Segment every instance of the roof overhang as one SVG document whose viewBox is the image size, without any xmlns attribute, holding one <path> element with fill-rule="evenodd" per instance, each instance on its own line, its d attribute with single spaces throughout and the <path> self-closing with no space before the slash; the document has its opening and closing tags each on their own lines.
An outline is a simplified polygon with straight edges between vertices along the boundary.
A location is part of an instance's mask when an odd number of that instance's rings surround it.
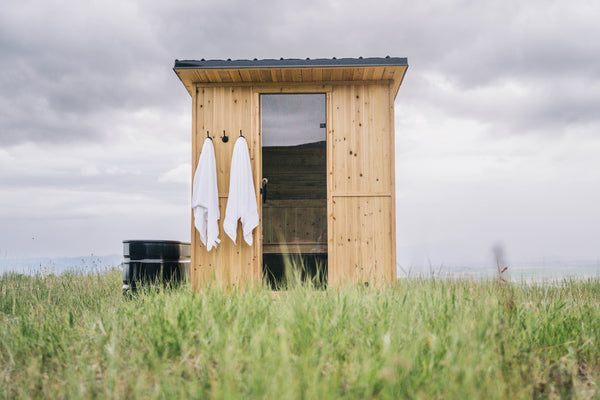
<svg viewBox="0 0 600 400">
<path fill-rule="evenodd" d="M 390 81 L 395 98 L 408 66 L 406 58 L 388 57 L 377 58 L 305 59 L 223 60 L 175 60 L 174 70 L 191 95 L 195 84 L 280 84 L 325 83 L 371 81 Z"/>
</svg>

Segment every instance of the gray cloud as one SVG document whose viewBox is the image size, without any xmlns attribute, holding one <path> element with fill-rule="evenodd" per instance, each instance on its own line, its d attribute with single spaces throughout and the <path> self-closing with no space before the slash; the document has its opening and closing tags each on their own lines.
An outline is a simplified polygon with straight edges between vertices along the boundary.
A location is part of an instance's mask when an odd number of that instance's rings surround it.
<svg viewBox="0 0 600 400">
<path fill-rule="evenodd" d="M 598 117 L 592 108 L 597 96 L 586 94 L 586 86 L 597 85 L 600 78 L 600 54 L 593 49 L 593 41 L 584 39 L 599 30 L 593 19 L 597 6 L 587 2 L 580 7 L 558 3 L 532 2 L 517 6 L 509 2 L 480 2 L 466 1 L 407 4 L 385 1 L 366 4 L 359 1 L 292 4 L 275 1 L 263 2 L 209 1 L 204 2 L 179 1 L 175 2 L 129 2 L 90 6 L 43 2 L 32 8 L 27 3 L 13 4 L 0 18 L 1 84 L 3 88 L 0 140 L 4 144 L 30 140 L 63 142 L 101 138 L 110 127 L 110 114 L 117 110 L 133 111 L 146 108 L 179 111 L 185 102 L 170 70 L 174 58 L 213 58 L 318 57 L 372 55 L 408 55 L 411 66 L 407 82 L 410 92 L 402 94 L 413 101 L 440 104 L 451 114 L 466 108 L 484 113 L 471 112 L 470 118 L 488 117 L 499 104 L 491 102 L 487 114 L 480 100 L 441 103 L 435 87 L 430 89 L 420 84 L 420 74 L 430 72 L 441 74 L 463 91 L 493 86 L 507 79 L 536 82 L 537 86 L 525 105 L 531 113 L 522 118 L 537 123 L 547 119 L 564 123 L 596 121 Z M 496 114 L 522 114 L 524 105 L 516 98 L 512 105 Z M 576 93 L 562 82 L 574 78 L 583 83 Z M 105 123 L 88 123 L 93 116 Z M 564 89 L 571 91 L 571 96 L 564 96 Z"/>
<path fill-rule="evenodd" d="M 567 143 L 588 143 L 596 150 L 595 134 L 600 126 L 600 54 L 593 39 L 600 35 L 596 19 L 600 12 L 600 3 L 584 0 L 574 2 L 461 0 L 417 2 L 340 0 L 295 2 L 218 0 L 130 1 L 77 2 L 52 0 L 7 2 L 0 15 L 0 202 L 5 211 L 40 206 L 30 195 L 51 197 L 56 222 L 47 222 L 42 231 L 49 239 L 43 251 L 86 253 L 85 231 L 94 225 L 93 239 L 107 242 L 105 231 L 110 231 L 119 253 L 119 239 L 166 233 L 179 240 L 189 236 L 189 187 L 181 182 L 190 154 L 191 100 L 172 70 L 174 59 L 312 57 L 407 56 L 410 66 L 397 100 L 397 142 L 401 152 L 399 187 L 407 192 L 399 204 L 413 232 L 397 229 L 403 242 L 418 247 L 429 240 L 423 224 L 440 233 L 429 243 L 447 243 L 464 239 L 459 251 L 469 253 L 468 239 L 478 235 L 481 212 L 474 212 L 465 196 L 492 203 L 501 201 L 481 194 L 476 187 L 485 178 L 490 192 L 496 187 L 519 191 L 505 181 L 523 182 L 521 174 L 532 163 L 535 174 L 557 164 L 569 173 L 553 175 L 546 180 L 586 177 L 564 190 L 585 191 L 587 198 L 598 197 L 595 153 L 559 146 L 568 137 Z M 509 233 L 523 213 L 515 196 L 511 207 L 503 209 L 507 223 L 490 218 L 490 229 Z M 438 183 L 443 179 L 457 183 L 464 195 L 444 196 Z M 21 220 L 19 238 L 26 239 L 39 228 L 35 219 Z M 556 154 L 541 161 L 531 147 L 549 145 Z M 598 217 L 587 203 L 578 204 L 582 209 L 572 220 L 584 222 L 586 209 L 594 222 Z M 520 235 L 522 254 L 527 254 L 527 235 L 534 236 L 537 228 L 530 226 Z M 565 248 L 576 249 L 596 232 L 587 230 Z M 25 250 L 30 244 L 2 235 L 0 242 Z M 548 195 L 549 189 L 542 184 L 529 199 L 531 205 Z M 59 250 L 59 232 L 68 230 L 69 246 Z M 465 238 L 453 238 L 456 223 L 463 225 Z M 20 224 L 6 212 L 1 223 Z M 536 252 L 544 252 L 544 243 L 531 241 Z M 575 223 L 559 217 L 560 224 L 571 229 Z M 568 195 L 555 206 L 569 208 Z M 550 214 L 541 209 L 535 216 L 541 220 Z M 427 196 L 436 196 L 438 203 L 427 204 Z M 95 200 L 100 214 L 91 212 Z M 440 213 L 431 213 L 431 207 L 440 208 Z M 594 253 L 589 245 L 583 253 Z"/>
<path fill-rule="evenodd" d="M 0 19 L 0 50 L 2 54 L 0 83 L 2 87 L 0 119 L 0 143 L 13 144 L 26 141 L 59 142 L 94 140 L 101 138 L 110 128 L 111 115 L 116 112 L 132 111 L 149 108 L 173 110 L 173 102 L 163 102 L 164 93 L 176 94 L 169 65 L 172 61 L 166 54 L 150 21 L 133 7 L 123 5 L 110 10 L 100 9 L 77 3 L 64 9 L 52 2 L 43 2 L 32 8 L 30 3 L 23 2 L 5 8 Z"/>
</svg>

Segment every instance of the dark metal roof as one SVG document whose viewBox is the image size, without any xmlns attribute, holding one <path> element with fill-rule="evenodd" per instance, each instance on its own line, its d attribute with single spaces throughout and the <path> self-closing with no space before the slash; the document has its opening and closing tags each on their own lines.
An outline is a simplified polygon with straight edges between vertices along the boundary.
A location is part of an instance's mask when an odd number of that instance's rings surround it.
<svg viewBox="0 0 600 400">
<path fill-rule="evenodd" d="M 282 58 L 278 59 L 229 60 L 175 60 L 174 69 L 206 69 L 243 68 L 304 68 L 327 67 L 346 67 L 369 66 L 407 66 L 407 58 L 401 57 L 388 57 L 352 58 L 312 59 L 308 58 L 304 59 L 286 59 Z"/>
</svg>

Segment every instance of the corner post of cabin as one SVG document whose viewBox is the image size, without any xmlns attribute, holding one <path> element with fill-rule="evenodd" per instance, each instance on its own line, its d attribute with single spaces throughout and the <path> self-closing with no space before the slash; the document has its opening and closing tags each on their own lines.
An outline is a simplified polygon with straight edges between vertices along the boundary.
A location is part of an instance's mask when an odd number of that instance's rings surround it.
<svg viewBox="0 0 600 400">
<path fill-rule="evenodd" d="M 198 96 L 198 88 L 197 84 L 193 84 L 191 93 L 192 99 L 192 126 L 191 167 L 191 182 L 193 182 L 194 174 L 196 167 L 197 167 L 198 157 L 196 142 L 196 138 L 198 133 L 197 118 Z M 198 266 L 196 261 L 197 259 L 196 242 L 198 238 L 198 235 L 194 225 L 194 218 L 193 209 L 190 209 L 191 221 L 191 249 L 190 278 L 192 287 L 194 290 L 198 290 L 199 286 L 197 270 Z M 193 197 L 193 192 L 190 190 L 190 196 Z"/>
<path fill-rule="evenodd" d="M 391 228 L 391 236 L 393 239 L 392 244 L 392 269 L 389 271 L 391 275 L 389 282 L 395 283 L 397 280 L 397 261 L 396 228 L 397 230 L 396 221 L 396 165 L 395 156 L 390 159 L 391 183 L 391 187 L 390 191 L 391 195 L 391 210 L 390 220 L 392 221 Z M 390 80 L 388 87 L 389 94 L 390 138 L 391 142 L 390 146 L 391 152 L 395 155 L 395 101 L 396 93 L 394 90 L 394 81 Z"/>
</svg>

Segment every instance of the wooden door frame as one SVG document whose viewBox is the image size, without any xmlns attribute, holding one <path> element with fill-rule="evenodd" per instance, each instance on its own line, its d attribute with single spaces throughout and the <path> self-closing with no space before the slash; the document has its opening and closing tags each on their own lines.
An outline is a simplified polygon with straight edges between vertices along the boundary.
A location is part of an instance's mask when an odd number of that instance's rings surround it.
<svg viewBox="0 0 600 400">
<path fill-rule="evenodd" d="M 254 169 L 256 173 L 254 179 L 257 190 L 257 202 L 259 206 L 259 224 L 255 242 L 256 267 L 259 275 L 263 280 L 263 239 L 262 231 L 263 227 L 262 198 L 260 191 L 262 179 L 262 136 L 260 95 L 265 94 L 325 94 L 326 130 L 326 163 L 327 185 L 327 251 L 328 283 L 332 274 L 330 267 L 335 261 L 332 256 L 333 242 L 332 226 L 333 210 L 331 191 L 333 187 L 332 155 L 333 149 L 332 102 L 332 85 L 328 84 L 297 85 L 293 84 L 277 85 L 262 85 L 252 86 L 252 117 L 253 137 L 257 142 L 253 143 L 254 153 Z"/>
</svg>

